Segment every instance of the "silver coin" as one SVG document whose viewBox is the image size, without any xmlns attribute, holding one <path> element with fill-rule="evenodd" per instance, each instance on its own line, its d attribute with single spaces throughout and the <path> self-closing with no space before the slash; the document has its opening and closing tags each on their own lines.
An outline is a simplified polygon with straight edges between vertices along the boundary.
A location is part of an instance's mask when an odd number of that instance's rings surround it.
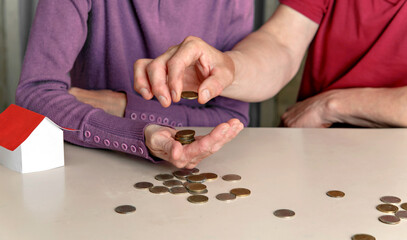
<svg viewBox="0 0 407 240">
<path fill-rule="evenodd" d="M 295 216 L 295 212 L 291 210 L 287 209 L 281 209 L 274 211 L 273 215 L 274 214 L 276 217 L 283 218 L 290 218 L 294 216 Z"/>
<path fill-rule="evenodd" d="M 176 194 L 184 194 L 188 192 L 186 188 L 184 187 L 173 187 L 170 189 L 170 193 L 178 195 Z"/>
<path fill-rule="evenodd" d="M 221 201 L 225 201 L 228 202 L 233 200 L 236 199 L 236 195 L 229 193 L 223 193 L 216 195 L 216 198 Z"/>
<path fill-rule="evenodd" d="M 167 180 L 163 182 L 163 185 L 169 187 L 182 186 L 182 182 L 178 180 Z"/>
<path fill-rule="evenodd" d="M 400 222 L 400 218 L 397 217 L 392 215 L 382 215 L 384 216 L 380 216 L 379 219 L 381 222 L 392 225 L 397 224 Z"/>
<path fill-rule="evenodd" d="M 169 180 L 174 178 L 174 176 L 170 174 L 159 174 L 155 176 L 155 179 L 159 181 L 164 181 Z"/>
<path fill-rule="evenodd" d="M 153 186 L 153 184 L 149 182 L 139 182 L 135 184 L 134 187 L 138 189 L 147 189 Z"/>
<path fill-rule="evenodd" d="M 152 193 L 157 194 L 162 194 L 170 192 L 168 191 L 170 190 L 166 187 L 162 186 L 155 186 L 153 187 L 152 187 L 148 190 Z"/>
<path fill-rule="evenodd" d="M 403 211 L 399 211 L 395 213 L 395 216 L 401 219 L 407 219 L 407 211 L 401 210 Z"/>
<path fill-rule="evenodd" d="M 384 196 L 380 198 L 381 201 L 385 203 L 394 204 L 400 203 L 401 201 L 401 199 L 397 197 L 393 196 Z"/>
<path fill-rule="evenodd" d="M 136 211 L 136 208 L 134 206 L 130 205 L 122 205 L 117 207 L 116 206 L 115 211 L 118 213 L 122 214 L 126 214 L 131 213 Z"/>
<path fill-rule="evenodd" d="M 236 174 L 227 174 L 226 176 L 225 174 L 222 178 L 223 180 L 228 181 L 237 181 L 241 180 L 241 176 L 240 176 Z"/>
</svg>

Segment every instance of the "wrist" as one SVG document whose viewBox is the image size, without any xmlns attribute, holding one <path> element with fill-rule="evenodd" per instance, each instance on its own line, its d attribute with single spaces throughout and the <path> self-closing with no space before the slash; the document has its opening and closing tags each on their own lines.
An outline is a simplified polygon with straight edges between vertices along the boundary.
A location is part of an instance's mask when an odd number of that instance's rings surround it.
<svg viewBox="0 0 407 240">
<path fill-rule="evenodd" d="M 344 100 L 341 96 L 341 91 L 339 90 L 332 90 L 328 92 L 326 92 L 327 96 L 328 94 L 325 106 L 325 116 L 324 118 L 333 123 L 335 122 L 342 123 L 344 122 L 344 119 L 341 117 L 345 115 L 344 111 L 343 100 Z"/>
</svg>

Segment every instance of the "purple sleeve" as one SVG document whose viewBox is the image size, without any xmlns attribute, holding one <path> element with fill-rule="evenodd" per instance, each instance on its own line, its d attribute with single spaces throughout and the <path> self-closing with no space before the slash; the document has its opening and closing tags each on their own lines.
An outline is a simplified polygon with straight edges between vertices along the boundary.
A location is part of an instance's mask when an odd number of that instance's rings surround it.
<svg viewBox="0 0 407 240">
<path fill-rule="evenodd" d="M 67 92 L 71 85 L 69 74 L 78 55 L 85 42 L 88 30 L 87 26 L 88 14 L 91 8 L 91 0 L 73 0 L 69 1 L 49 0 L 41 0 L 39 4 L 32 28 L 29 42 L 27 49 L 20 81 L 16 95 L 16 104 L 39 113 L 48 117 L 61 126 L 81 130 L 77 132 L 65 132 L 64 137 L 66 141 L 88 147 L 109 149 L 128 153 L 152 160 L 144 143 L 144 128 L 148 124 L 144 121 L 137 121 L 113 116 L 91 106 L 80 102 Z"/>
</svg>

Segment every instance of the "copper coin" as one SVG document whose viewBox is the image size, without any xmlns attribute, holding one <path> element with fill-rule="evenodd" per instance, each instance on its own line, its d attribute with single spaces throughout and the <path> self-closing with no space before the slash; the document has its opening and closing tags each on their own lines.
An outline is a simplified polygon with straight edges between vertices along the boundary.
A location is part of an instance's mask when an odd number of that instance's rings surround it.
<svg viewBox="0 0 407 240">
<path fill-rule="evenodd" d="M 399 211 L 395 213 L 395 216 L 401 219 L 407 219 L 407 211 L 403 210 L 401 211 Z"/>
<path fill-rule="evenodd" d="M 206 189 L 200 192 L 194 192 L 187 189 L 188 193 L 190 193 L 192 195 L 207 194 L 208 192 L 208 190 Z"/>
<path fill-rule="evenodd" d="M 200 175 L 206 176 L 205 177 L 207 181 L 212 181 L 216 179 L 217 179 L 218 175 L 214 173 L 201 173 Z"/>
<path fill-rule="evenodd" d="M 228 193 L 222 193 L 217 195 L 216 194 L 216 198 L 221 201 L 225 201 L 228 202 L 233 200 L 237 198 L 236 197 L 234 194 Z"/>
<path fill-rule="evenodd" d="M 392 215 L 382 215 L 384 216 L 380 216 L 379 219 L 381 222 L 392 225 L 397 224 L 400 222 L 400 218 L 397 217 Z"/>
<path fill-rule="evenodd" d="M 170 193 L 178 195 L 176 194 L 183 194 L 188 192 L 186 188 L 184 187 L 174 187 L 170 189 Z"/>
<path fill-rule="evenodd" d="M 384 196 L 380 198 L 381 201 L 385 203 L 394 204 L 400 203 L 401 201 L 401 199 L 397 197 L 393 196 Z"/>
<path fill-rule="evenodd" d="M 198 93 L 191 91 L 183 91 L 181 94 L 181 98 L 190 100 L 197 99 L 198 97 Z"/>
<path fill-rule="evenodd" d="M 167 180 L 163 182 L 163 185 L 169 187 L 182 186 L 182 182 L 178 180 Z"/>
<path fill-rule="evenodd" d="M 192 195 L 194 196 L 190 196 L 186 199 L 190 202 L 196 204 L 202 204 L 208 202 L 208 197 L 203 195 Z"/>
<path fill-rule="evenodd" d="M 157 194 L 163 194 L 169 192 L 169 189 L 167 187 L 161 186 L 155 186 L 153 187 L 152 187 L 148 190 L 152 193 Z"/>
<path fill-rule="evenodd" d="M 202 192 L 207 189 L 207 186 L 203 184 L 199 183 L 191 183 L 186 186 L 186 188 L 190 191 L 196 193 L 198 193 Z"/>
<path fill-rule="evenodd" d="M 345 193 L 341 191 L 337 190 L 333 190 L 329 191 L 326 193 L 329 197 L 336 198 L 341 198 L 345 196 Z"/>
<path fill-rule="evenodd" d="M 194 138 L 195 132 L 194 130 L 181 130 L 177 132 L 176 131 L 175 138 L 176 139 L 187 139 Z"/>
<path fill-rule="evenodd" d="M 407 210 L 407 203 L 404 203 L 400 205 L 401 208 L 405 210 Z"/>
<path fill-rule="evenodd" d="M 135 184 L 134 187 L 138 189 L 147 189 L 153 186 L 153 184 L 149 182 L 139 182 Z"/>
<path fill-rule="evenodd" d="M 238 197 L 245 197 L 250 195 L 251 193 L 252 192 L 248 189 L 244 188 L 235 188 L 231 190 L 230 193 Z"/>
<path fill-rule="evenodd" d="M 274 211 L 273 215 L 274 214 L 276 217 L 283 218 L 290 218 L 294 216 L 295 214 L 295 212 L 291 210 L 287 209 L 281 209 Z"/>
<path fill-rule="evenodd" d="M 173 171 L 173 175 L 177 178 L 183 180 L 185 180 L 185 176 L 186 177 L 193 174 L 192 173 L 192 172 L 184 170 L 178 170 L 174 172 Z"/>
<path fill-rule="evenodd" d="M 159 174 L 155 176 L 155 179 L 159 181 L 164 181 L 169 180 L 174 178 L 174 176 L 170 174 Z"/>
<path fill-rule="evenodd" d="M 398 211 L 398 207 L 390 204 L 381 204 L 377 206 L 376 209 L 381 212 L 386 213 L 394 213 Z"/>
<path fill-rule="evenodd" d="M 352 236 L 352 240 L 376 240 L 376 238 L 370 235 L 366 234 L 356 234 Z"/>
<path fill-rule="evenodd" d="M 240 176 L 236 174 L 227 174 L 226 176 L 225 174 L 222 178 L 223 180 L 228 181 L 237 181 L 241 180 L 241 176 Z"/>
<path fill-rule="evenodd" d="M 189 175 L 191 176 L 187 176 L 186 179 L 188 182 L 195 183 L 201 183 L 205 182 L 206 179 L 205 176 L 201 175 Z"/>
<path fill-rule="evenodd" d="M 131 213 L 136 211 L 136 208 L 134 206 L 130 205 L 122 205 L 117 207 L 116 206 L 115 211 L 118 213 L 122 214 L 126 214 Z"/>
</svg>

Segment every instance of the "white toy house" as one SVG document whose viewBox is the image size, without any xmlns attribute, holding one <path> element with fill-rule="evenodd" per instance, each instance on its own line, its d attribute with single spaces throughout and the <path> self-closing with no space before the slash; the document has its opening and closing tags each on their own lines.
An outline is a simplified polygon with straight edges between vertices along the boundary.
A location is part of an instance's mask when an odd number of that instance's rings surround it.
<svg viewBox="0 0 407 240">
<path fill-rule="evenodd" d="M 0 164 L 8 168 L 18 172 L 25 173 L 41 171 L 64 166 L 64 158 L 63 131 L 53 122 L 44 116 L 13 104 L 0 114 Z"/>
</svg>

